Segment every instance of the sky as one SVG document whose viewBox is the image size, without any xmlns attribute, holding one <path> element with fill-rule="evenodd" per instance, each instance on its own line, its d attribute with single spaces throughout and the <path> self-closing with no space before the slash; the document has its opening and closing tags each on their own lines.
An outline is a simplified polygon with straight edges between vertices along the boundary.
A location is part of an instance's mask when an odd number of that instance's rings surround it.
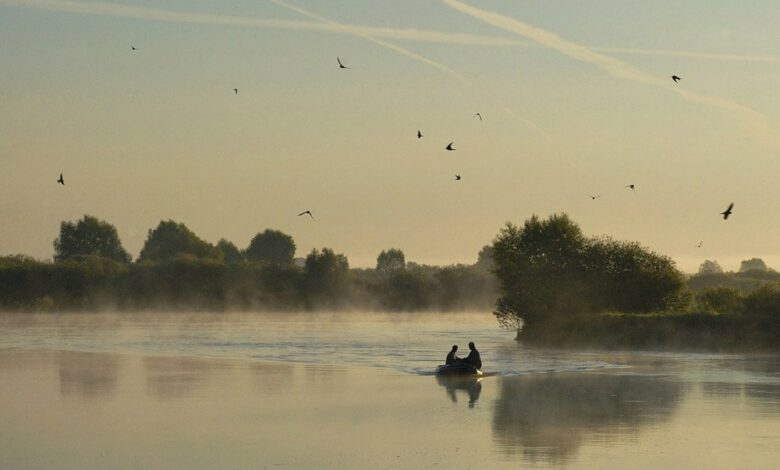
<svg viewBox="0 0 780 470">
<path fill-rule="evenodd" d="M 740 260 L 756 256 L 780 270 L 780 93 L 780 3 L 772 0 L 728 1 L 522 0 L 115 0 L 0 0 L 0 255 L 20 253 L 50 259 L 61 222 L 92 214 L 115 225 L 125 247 L 137 257 L 149 230 L 167 218 L 182 222 L 210 243 L 225 237 L 243 249 L 256 233 L 272 227 L 293 235 L 301 257 L 314 248 L 328 247 L 347 255 L 352 266 L 373 266 L 380 250 L 401 247 L 408 260 L 429 264 L 471 263 L 507 221 L 519 223 L 532 216 L 566 212 L 586 233 L 636 241 L 673 258 L 682 270 L 693 273 L 704 259 L 717 259 L 725 269 L 737 269 Z M 725 222 L 719 214 L 734 201 L 734 214 Z M 296 216 L 309 209 L 317 219 Z M 63 172 L 66 186 L 55 183 Z M 340 70 L 336 56 L 349 68 Z"/>
</svg>

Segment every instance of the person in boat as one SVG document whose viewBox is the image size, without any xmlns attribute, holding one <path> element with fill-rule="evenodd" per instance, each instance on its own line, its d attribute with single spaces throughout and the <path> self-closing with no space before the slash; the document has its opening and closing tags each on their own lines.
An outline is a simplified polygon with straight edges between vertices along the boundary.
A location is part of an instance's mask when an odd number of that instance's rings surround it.
<svg viewBox="0 0 780 470">
<path fill-rule="evenodd" d="M 458 347 L 457 345 L 453 345 L 451 351 L 447 354 L 445 362 L 446 365 L 454 364 L 459 362 L 463 360 L 459 358 L 456 355 L 456 354 Z"/>
<path fill-rule="evenodd" d="M 478 369 L 481 369 L 482 364 L 481 360 L 480 355 L 473 342 L 469 342 L 468 346 L 469 346 L 470 351 L 469 355 L 465 358 L 461 360 L 464 364 L 465 363 L 472 365 Z"/>
</svg>

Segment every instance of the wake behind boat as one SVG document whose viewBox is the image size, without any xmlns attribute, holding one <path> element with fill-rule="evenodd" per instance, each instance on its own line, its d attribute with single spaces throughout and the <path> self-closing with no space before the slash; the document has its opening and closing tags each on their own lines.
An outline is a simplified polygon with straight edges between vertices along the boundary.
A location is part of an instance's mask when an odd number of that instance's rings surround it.
<svg viewBox="0 0 780 470">
<path fill-rule="evenodd" d="M 435 373 L 436 376 L 474 376 L 479 377 L 484 374 L 474 365 L 463 362 L 459 362 L 457 363 L 440 365 L 436 368 Z"/>
</svg>

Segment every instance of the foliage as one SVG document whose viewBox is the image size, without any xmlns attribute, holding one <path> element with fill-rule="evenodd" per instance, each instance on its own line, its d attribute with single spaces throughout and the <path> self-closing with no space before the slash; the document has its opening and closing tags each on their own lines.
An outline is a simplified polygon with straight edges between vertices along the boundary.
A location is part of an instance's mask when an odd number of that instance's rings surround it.
<svg viewBox="0 0 780 470">
<path fill-rule="evenodd" d="M 770 315 L 780 318 L 780 287 L 773 285 L 766 285 L 745 296 L 744 300 L 745 312 L 749 314 L 758 315 Z"/>
<path fill-rule="evenodd" d="M 697 311 L 713 313 L 719 314 L 724 313 L 737 313 L 743 311 L 743 300 L 738 290 L 730 287 L 716 287 L 707 289 L 695 295 L 695 307 Z"/>
<path fill-rule="evenodd" d="M 717 261 L 705 260 L 700 266 L 698 272 L 699 275 L 718 274 L 723 273 L 723 269 Z"/>
<path fill-rule="evenodd" d="M 170 220 L 161 222 L 154 230 L 150 229 L 144 246 L 140 254 L 139 261 L 155 261 L 172 260 L 181 255 L 189 256 L 200 259 L 211 259 L 218 260 L 222 258 L 222 252 L 212 245 L 202 240 L 183 224 Z"/>
<path fill-rule="evenodd" d="M 129 263 L 131 258 L 127 251 L 123 248 L 116 229 L 113 225 L 86 214 L 82 219 L 75 223 L 62 221 L 60 228 L 60 235 L 54 242 L 55 253 L 54 257 L 55 261 L 61 261 L 78 256 L 99 256 L 123 263 Z"/>
<path fill-rule="evenodd" d="M 223 238 L 224 239 L 220 239 L 216 246 L 220 251 L 223 259 L 225 263 L 229 264 L 241 262 L 245 260 L 243 253 L 237 248 L 235 244 Z"/>
<path fill-rule="evenodd" d="M 740 272 L 746 272 L 755 270 L 758 271 L 766 271 L 768 270 L 767 266 L 763 260 L 759 258 L 753 258 L 742 261 L 740 267 Z"/>
<path fill-rule="evenodd" d="M 292 237 L 278 230 L 266 229 L 265 231 L 256 235 L 251 241 L 249 247 L 245 250 L 244 254 L 247 260 L 254 261 L 265 262 L 284 266 L 292 264 L 296 248 L 296 246 Z"/>
<path fill-rule="evenodd" d="M 563 316 L 602 312 L 611 310 L 641 312 L 684 306 L 687 300 L 683 292 L 684 280 L 670 258 L 656 254 L 636 243 L 615 241 L 609 238 L 586 238 L 577 225 L 564 214 L 555 214 L 544 221 L 533 215 L 521 228 L 509 223 L 501 231 L 493 243 L 494 272 L 500 284 L 500 294 L 495 313 L 500 323 L 506 327 L 514 327 L 531 322 L 548 321 Z"/>
<path fill-rule="evenodd" d="M 348 259 L 342 254 L 337 254 L 329 248 L 323 248 L 321 252 L 314 248 L 306 258 L 303 276 L 303 282 L 309 307 L 334 307 L 343 303 L 347 297 L 349 270 Z"/>
<path fill-rule="evenodd" d="M 376 270 L 382 272 L 391 272 L 404 269 L 406 265 L 404 252 L 399 249 L 392 248 L 388 250 L 384 250 L 378 255 L 376 265 Z"/>
</svg>

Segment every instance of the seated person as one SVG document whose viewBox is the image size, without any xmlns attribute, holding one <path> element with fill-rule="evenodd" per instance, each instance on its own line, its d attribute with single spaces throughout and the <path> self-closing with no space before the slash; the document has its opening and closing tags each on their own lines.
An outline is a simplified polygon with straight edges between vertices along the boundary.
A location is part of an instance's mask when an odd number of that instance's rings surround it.
<svg viewBox="0 0 780 470">
<path fill-rule="evenodd" d="M 481 360 L 480 355 L 473 342 L 469 342 L 468 346 L 469 346 L 470 351 L 469 355 L 465 358 L 460 361 L 470 364 L 474 366 L 478 369 L 481 369 L 482 364 Z"/>
<path fill-rule="evenodd" d="M 445 362 L 446 365 L 453 364 L 461 361 L 461 359 L 456 356 L 456 354 L 458 347 L 457 345 L 453 345 L 451 351 L 447 354 Z"/>
</svg>

